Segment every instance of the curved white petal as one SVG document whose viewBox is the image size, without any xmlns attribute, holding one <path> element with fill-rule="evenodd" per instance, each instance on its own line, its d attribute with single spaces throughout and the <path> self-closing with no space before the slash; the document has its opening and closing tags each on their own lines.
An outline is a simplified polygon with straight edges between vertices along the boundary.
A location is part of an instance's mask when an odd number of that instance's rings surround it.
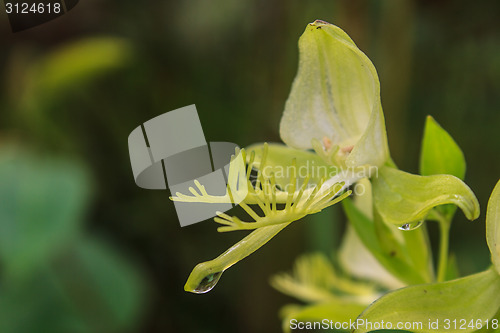
<svg viewBox="0 0 500 333">
<path fill-rule="evenodd" d="M 388 151 L 384 120 L 380 100 L 380 89 L 378 77 L 374 66 L 365 54 L 361 52 L 345 32 L 333 25 L 322 21 L 316 21 L 307 26 L 299 41 L 299 68 L 290 93 L 280 125 L 280 134 L 283 141 L 288 145 L 295 148 L 306 149 L 312 148 L 312 139 L 329 140 L 333 144 L 352 152 L 347 155 L 346 163 L 348 167 L 364 165 L 380 165 L 388 159 Z"/>
</svg>

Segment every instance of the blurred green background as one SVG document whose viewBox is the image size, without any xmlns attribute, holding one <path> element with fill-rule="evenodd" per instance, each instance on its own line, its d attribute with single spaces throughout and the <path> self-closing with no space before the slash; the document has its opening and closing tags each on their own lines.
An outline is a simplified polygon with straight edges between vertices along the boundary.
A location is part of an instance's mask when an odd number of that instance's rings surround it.
<svg viewBox="0 0 500 333">
<path fill-rule="evenodd" d="M 468 166 L 466 180 L 482 204 L 482 217 L 471 223 L 458 213 L 452 228 L 451 249 L 457 256 L 460 270 L 465 275 L 485 268 L 490 260 L 484 237 L 484 213 L 489 195 L 499 177 L 500 151 L 500 20 L 500 1 L 431 0 L 257 1 L 203 0 L 149 2 L 84 0 L 62 17 L 33 29 L 12 34 L 4 11 L 0 15 L 0 332 L 280 332 L 278 309 L 292 300 L 269 287 L 268 279 L 273 273 L 290 269 L 296 255 L 309 250 L 333 251 L 343 231 L 344 218 L 337 207 L 293 225 L 252 256 L 227 271 L 216 288 L 206 295 L 193 295 L 182 291 L 186 278 L 196 263 L 214 258 L 243 236 L 239 234 L 217 234 L 214 222 L 206 222 L 180 229 L 168 191 L 144 191 L 134 184 L 128 155 L 127 136 L 136 126 L 157 115 L 187 105 L 196 104 L 207 141 L 231 141 L 243 146 L 262 141 L 279 141 L 279 120 L 298 64 L 297 41 L 307 23 L 319 18 L 342 27 L 375 64 L 380 77 L 383 103 L 392 157 L 401 169 L 416 173 L 425 115 L 431 114 L 456 140 L 465 153 Z M 437 228 L 430 224 L 431 239 L 435 239 Z"/>
</svg>

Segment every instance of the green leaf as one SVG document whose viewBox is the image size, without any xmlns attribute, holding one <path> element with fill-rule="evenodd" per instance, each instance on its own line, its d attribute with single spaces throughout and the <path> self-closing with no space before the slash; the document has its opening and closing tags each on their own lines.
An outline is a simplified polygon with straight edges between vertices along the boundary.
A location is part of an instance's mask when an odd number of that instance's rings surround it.
<svg viewBox="0 0 500 333">
<path fill-rule="evenodd" d="M 374 66 L 365 54 L 361 52 L 345 32 L 331 24 L 318 20 L 307 26 L 299 41 L 299 68 L 290 93 L 280 125 L 280 134 L 283 141 L 291 147 L 302 149 L 311 149 L 313 140 L 332 142 L 324 147 L 336 151 L 343 155 L 347 167 L 366 165 L 382 165 L 389 157 L 384 120 L 380 100 L 380 91 L 379 80 Z"/>
<path fill-rule="evenodd" d="M 455 255 L 451 254 L 448 259 L 447 264 L 446 274 L 445 277 L 445 281 L 453 280 L 459 278 L 460 274 L 457 259 Z"/>
<path fill-rule="evenodd" d="M 87 199 L 89 187 L 89 180 L 86 173 L 77 165 L 65 161 L 53 159 L 47 160 L 23 153 L 17 152 L 12 148 L 3 148 L 0 152 L 0 225 L 0 257 L 4 266 L 5 274 L 13 278 L 17 278 L 27 275 L 38 266 L 46 262 L 54 255 L 72 243 L 79 231 L 81 218 Z"/>
<path fill-rule="evenodd" d="M 429 115 L 426 121 L 420 159 L 420 174 L 424 176 L 440 174 L 450 174 L 463 180 L 465 178 L 466 164 L 464 155 L 460 148 L 450 135 Z M 456 210 L 456 206 L 452 205 L 445 205 L 435 208 L 450 222 Z"/>
<path fill-rule="evenodd" d="M 353 322 L 357 315 L 363 311 L 366 305 L 347 302 L 343 302 L 333 301 L 306 306 L 290 305 L 284 306 L 280 312 L 283 319 L 282 326 L 284 332 L 291 332 L 292 329 L 300 330 L 300 326 L 304 329 L 308 329 L 307 322 L 319 322 L 323 324 L 322 329 L 329 329 L 332 321 L 334 326 L 337 323 L 346 323 Z M 350 331 L 349 327 L 343 331 Z"/>
<path fill-rule="evenodd" d="M 491 253 L 492 261 L 498 273 L 500 274 L 500 180 L 496 185 L 491 195 L 488 203 L 486 219 L 486 236 L 488 245 Z"/>
<path fill-rule="evenodd" d="M 292 175 L 295 171 L 299 180 L 303 180 L 309 175 L 309 184 L 318 184 L 323 177 L 328 179 L 334 176 L 339 171 L 336 167 L 327 165 L 322 158 L 313 152 L 291 148 L 281 144 L 274 144 L 268 144 L 267 156 L 265 162 L 266 166 L 262 171 L 264 176 L 269 178 L 272 172 L 276 179 L 276 184 L 283 188 L 289 184 Z M 255 154 L 254 167 L 259 169 L 261 163 L 264 144 L 255 144 L 246 148 L 248 158 L 253 153 Z M 294 158 L 296 161 L 296 170 L 293 170 L 292 161 Z"/>
<path fill-rule="evenodd" d="M 10 333 L 46 332 L 57 333 L 76 332 L 80 333 L 87 332 L 82 328 L 82 323 L 78 320 L 64 301 L 65 299 L 60 289 L 60 286 L 50 273 L 42 270 L 28 280 L 19 284 L 18 281 L 10 281 L 2 283 L 0 287 L 0 325 L 0 331 Z"/>
<path fill-rule="evenodd" d="M 89 84 L 109 75 L 111 71 L 124 67 L 131 57 L 131 46 L 125 39 L 114 37 L 106 37 L 92 37 L 76 40 L 56 48 L 45 54 L 18 65 L 23 68 L 23 72 L 15 77 L 14 85 L 21 88 L 16 90 L 17 95 L 13 96 L 12 104 L 16 106 L 15 115 L 20 117 L 20 121 L 30 133 L 39 134 L 56 142 L 60 146 L 62 142 L 67 145 L 76 140 L 68 139 L 68 133 L 63 129 L 65 124 L 73 122 L 76 116 L 68 112 L 64 112 L 67 107 L 62 108 L 57 104 L 71 97 L 82 97 L 82 92 Z"/>
<path fill-rule="evenodd" d="M 84 170 L 76 164 L 54 158 L 48 159 L 21 152 L 13 147 L 5 147 L 0 150 L 0 255 L 2 266 L 0 293 L 0 332 L 12 333 L 41 332 L 63 333 L 68 332 L 116 332 L 130 329 L 138 317 L 143 299 L 143 283 L 136 268 L 113 249 L 98 241 L 82 239 L 80 224 L 89 192 L 89 179 Z"/>
<path fill-rule="evenodd" d="M 375 206 L 385 222 L 391 224 L 400 226 L 417 222 L 424 220 L 430 210 L 437 206 L 445 204 L 454 204 L 461 208 L 465 215 L 470 220 L 475 220 L 479 215 L 479 204 L 474 194 L 468 186 L 462 181 L 454 176 L 448 175 L 419 176 L 410 174 L 396 169 L 385 166 L 379 169 L 378 177 L 372 179 Z"/>
<path fill-rule="evenodd" d="M 438 333 L 469 332 L 477 330 L 466 325 L 461 329 L 460 324 L 463 319 L 467 324 L 472 320 L 475 324 L 478 319 L 484 324 L 485 320 L 490 319 L 496 314 L 500 307 L 500 277 L 491 269 L 480 273 L 456 280 L 438 283 L 411 286 L 388 293 L 368 307 L 357 319 L 359 323 L 363 322 L 380 323 L 384 321 L 386 329 L 390 324 L 394 330 L 399 322 L 410 323 L 422 323 L 421 327 L 415 325 L 409 330 L 413 332 L 431 332 Z M 362 333 L 374 330 L 361 325 L 353 333 Z M 438 327 L 429 327 L 429 323 L 438 321 Z M 452 321 L 450 327 L 446 328 L 446 320 Z M 453 326 L 453 320 L 457 321 L 457 327 Z"/>
<path fill-rule="evenodd" d="M 62 283 L 62 287 L 68 299 L 72 298 L 73 307 L 78 311 L 81 319 L 94 331 L 121 331 L 135 323 L 140 315 L 144 300 L 144 282 L 137 268 L 114 248 L 99 240 L 87 238 L 80 241 L 74 249 L 60 263 L 55 272 Z M 81 272 L 75 282 L 75 272 Z M 89 303 L 89 299 L 94 300 Z"/>
<path fill-rule="evenodd" d="M 59 256 L 57 260 L 37 271 L 27 281 L 9 281 L 0 285 L 0 331 L 11 333 L 42 332 L 60 333 L 73 332 L 83 333 L 131 331 L 140 314 L 144 299 L 143 281 L 136 268 L 127 261 L 115 250 L 98 241 L 82 239 L 76 242 L 74 247 Z"/>
<path fill-rule="evenodd" d="M 460 148 L 450 135 L 429 115 L 426 121 L 420 159 L 420 174 L 424 176 L 440 174 L 450 174 L 463 180 L 465 176 L 466 164 L 464 156 Z"/>
<path fill-rule="evenodd" d="M 90 80 L 104 75 L 109 70 L 122 67 L 130 56 L 130 45 L 123 39 L 112 37 L 94 37 L 92 38 L 82 39 L 54 50 L 46 55 L 37 62 L 33 64 L 29 75 L 30 79 L 26 98 L 34 98 L 35 101 L 41 98 L 54 98 L 62 94 L 74 85 L 86 83 Z"/>
<path fill-rule="evenodd" d="M 475 331 L 475 332 L 480 333 L 492 333 L 492 332 L 496 333 L 500 333 L 500 308 L 499 311 L 489 320 L 488 325 L 483 324 L 483 328 L 482 326 L 481 329 Z M 496 320 L 497 325 L 495 325 L 495 318 Z"/>
</svg>

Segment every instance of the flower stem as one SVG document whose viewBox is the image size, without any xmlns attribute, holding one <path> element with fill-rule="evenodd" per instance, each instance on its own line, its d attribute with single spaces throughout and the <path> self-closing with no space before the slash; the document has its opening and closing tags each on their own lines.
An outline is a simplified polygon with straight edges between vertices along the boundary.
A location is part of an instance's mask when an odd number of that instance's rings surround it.
<svg viewBox="0 0 500 333">
<path fill-rule="evenodd" d="M 450 223 L 447 219 L 442 216 L 441 215 L 438 221 L 440 228 L 440 243 L 439 262 L 437 278 L 437 282 L 442 282 L 445 280 L 448 263 L 449 238 Z"/>
</svg>

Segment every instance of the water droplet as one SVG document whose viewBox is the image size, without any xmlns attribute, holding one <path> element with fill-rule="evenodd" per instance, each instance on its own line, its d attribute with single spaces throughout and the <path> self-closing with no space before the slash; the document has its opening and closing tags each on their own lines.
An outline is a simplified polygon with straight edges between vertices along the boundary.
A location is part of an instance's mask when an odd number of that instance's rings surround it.
<svg viewBox="0 0 500 333">
<path fill-rule="evenodd" d="M 408 231 L 413 230 L 419 227 L 423 224 L 423 220 L 418 222 L 408 223 L 404 224 L 397 228 L 401 229 L 399 230 Z"/>
<path fill-rule="evenodd" d="M 213 289 L 218 282 L 223 272 L 218 272 L 216 273 L 210 274 L 203 278 L 199 285 L 193 290 L 194 293 L 201 294 L 208 292 Z"/>
</svg>

